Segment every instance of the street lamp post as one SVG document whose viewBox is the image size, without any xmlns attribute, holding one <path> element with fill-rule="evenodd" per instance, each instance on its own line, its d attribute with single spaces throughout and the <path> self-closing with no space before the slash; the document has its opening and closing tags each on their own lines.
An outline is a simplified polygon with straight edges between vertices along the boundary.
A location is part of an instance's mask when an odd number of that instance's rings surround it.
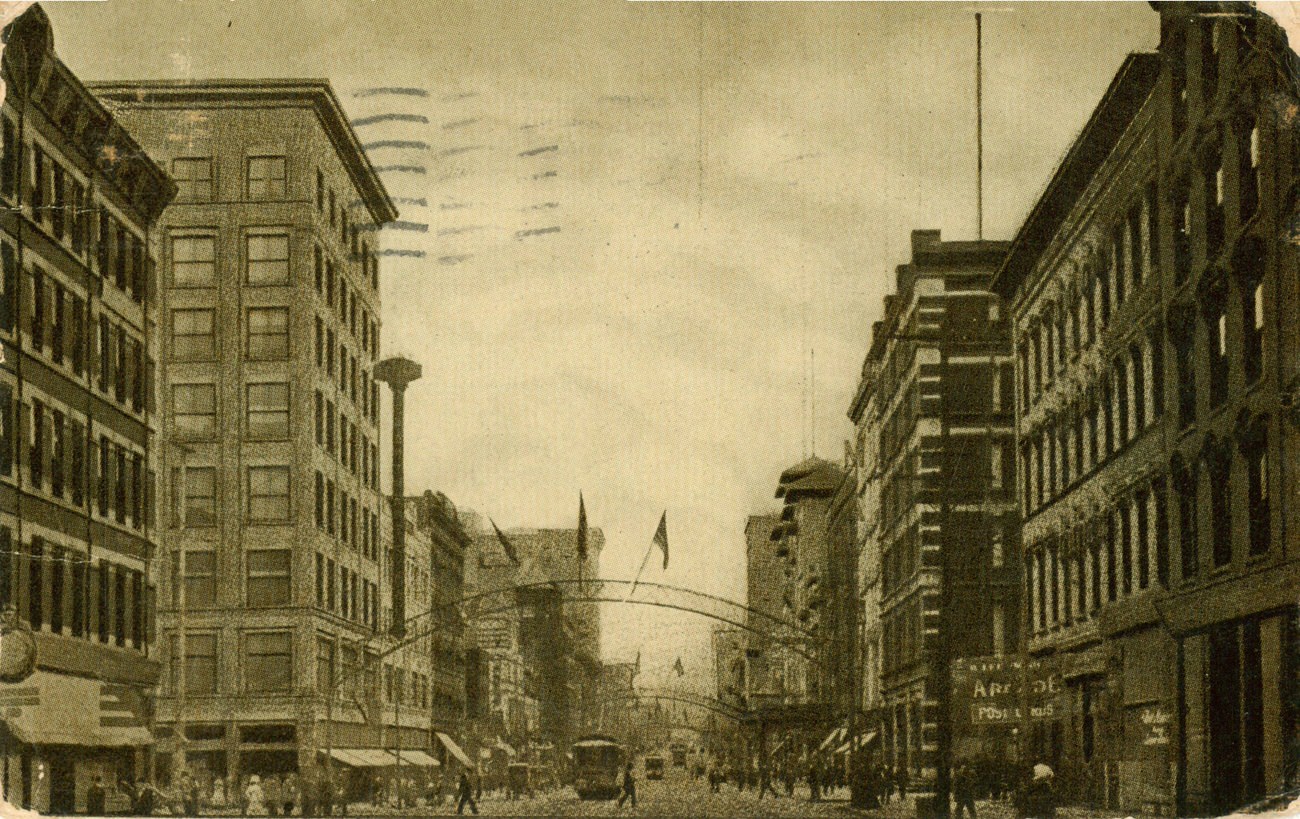
<svg viewBox="0 0 1300 819">
<path fill-rule="evenodd" d="M 386 359 L 375 364 L 373 370 L 374 379 L 389 384 L 393 398 L 392 439 L 392 474 L 391 497 L 393 553 L 391 567 L 391 615 L 390 634 L 399 639 L 405 635 L 405 503 L 404 476 L 404 398 L 407 385 L 423 376 L 421 365 L 407 358 L 399 356 Z"/>
</svg>

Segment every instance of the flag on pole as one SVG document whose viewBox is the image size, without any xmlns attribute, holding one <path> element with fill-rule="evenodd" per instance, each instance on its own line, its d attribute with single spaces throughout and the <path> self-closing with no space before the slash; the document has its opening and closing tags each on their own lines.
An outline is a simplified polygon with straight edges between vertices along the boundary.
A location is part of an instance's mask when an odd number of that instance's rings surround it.
<svg viewBox="0 0 1300 819">
<path fill-rule="evenodd" d="M 679 677 L 684 676 L 685 672 L 680 656 L 676 660 L 674 665 L 674 669 Z"/>
<path fill-rule="evenodd" d="M 666 524 L 666 509 L 662 516 L 655 534 L 653 540 L 654 545 L 658 545 L 663 554 L 663 569 L 667 570 L 669 557 Z"/>
<path fill-rule="evenodd" d="M 584 499 L 580 491 L 580 504 L 577 535 L 577 549 L 578 559 L 582 562 L 586 562 L 588 555 L 588 527 Z"/>
<path fill-rule="evenodd" d="M 517 552 L 512 544 L 491 518 L 488 519 L 491 524 L 500 543 L 508 558 L 517 565 L 520 563 Z"/>
</svg>

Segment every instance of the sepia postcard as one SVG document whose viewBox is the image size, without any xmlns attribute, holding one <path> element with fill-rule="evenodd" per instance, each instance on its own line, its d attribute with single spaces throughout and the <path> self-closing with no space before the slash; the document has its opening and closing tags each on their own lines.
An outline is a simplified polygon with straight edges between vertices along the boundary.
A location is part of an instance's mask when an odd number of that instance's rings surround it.
<svg viewBox="0 0 1300 819">
<path fill-rule="evenodd" d="M 0 816 L 363 817 L 487 816 L 832 819 L 1082 819 L 1300 816 L 1300 3 L 1284 2 L 778 2 L 565 0 L 0 0 Z"/>
</svg>

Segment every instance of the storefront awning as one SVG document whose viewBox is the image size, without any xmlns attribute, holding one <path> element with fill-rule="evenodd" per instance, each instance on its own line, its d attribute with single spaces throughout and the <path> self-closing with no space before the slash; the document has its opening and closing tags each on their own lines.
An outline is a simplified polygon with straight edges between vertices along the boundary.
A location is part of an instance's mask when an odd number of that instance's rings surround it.
<svg viewBox="0 0 1300 819">
<path fill-rule="evenodd" d="M 397 760 L 393 755 L 381 749 L 349 748 L 333 748 L 328 752 L 332 758 L 346 765 L 356 768 L 379 768 L 396 766 Z"/>
<path fill-rule="evenodd" d="M 400 764 L 421 767 L 439 767 L 441 764 L 438 760 L 423 751 L 417 750 L 406 750 L 404 749 L 400 751 Z M 394 764 L 396 764 L 398 759 L 398 752 L 395 750 L 390 752 L 394 757 Z"/>
<path fill-rule="evenodd" d="M 819 747 L 819 751 L 825 751 L 835 744 L 843 741 L 846 730 L 844 727 L 837 727 L 831 731 L 823 741 Z"/>
<path fill-rule="evenodd" d="M 148 745 L 153 742 L 153 737 L 147 728 L 136 726 L 129 727 L 107 728 L 91 731 L 68 730 L 62 725 L 33 725 L 21 716 L 14 718 L 5 717 L 5 722 L 9 729 L 21 743 L 33 745 L 65 745 L 107 747 L 130 747 Z"/>
<path fill-rule="evenodd" d="M 860 749 L 870 745 L 877 739 L 877 732 L 873 730 L 866 733 L 858 735 L 855 748 Z M 835 754 L 840 755 L 848 752 L 851 746 L 855 744 L 852 742 L 846 742 L 835 750 Z"/>
<path fill-rule="evenodd" d="M 450 755 L 463 765 L 467 767 L 473 767 L 473 763 L 469 757 L 459 745 L 448 735 L 437 731 L 437 736 L 439 740 L 446 749 Z"/>
<path fill-rule="evenodd" d="M 143 696 L 140 690 L 132 686 L 73 677 L 39 670 L 21 683 L 0 685 L 0 714 L 9 731 L 22 743 L 34 745 L 63 745 L 97 747 L 129 747 L 152 744 L 153 738 L 146 725 Z"/>
</svg>

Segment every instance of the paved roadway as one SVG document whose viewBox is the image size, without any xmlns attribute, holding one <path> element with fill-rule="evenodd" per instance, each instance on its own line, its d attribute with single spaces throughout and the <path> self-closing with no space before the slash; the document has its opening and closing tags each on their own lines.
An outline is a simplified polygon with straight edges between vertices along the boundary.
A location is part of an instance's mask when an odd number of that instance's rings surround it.
<svg viewBox="0 0 1300 819">
<path fill-rule="evenodd" d="M 721 793 L 711 793 L 705 781 L 692 779 L 679 769 L 669 770 L 662 781 L 645 781 L 640 765 L 636 768 L 638 805 L 634 810 L 628 803 L 620 809 L 614 800 L 580 800 L 570 787 L 516 801 L 489 794 L 479 802 L 480 816 L 540 817 L 679 817 L 683 819 L 696 819 L 741 817 L 759 819 L 792 819 L 796 817 L 847 817 L 868 815 L 847 807 L 847 791 L 841 791 L 841 799 L 814 803 L 809 801 L 806 790 L 796 792 L 795 796 L 772 799 L 769 794 L 760 801 L 753 790 L 738 792 L 732 785 L 724 785 Z M 455 815 L 454 804 L 445 803 L 440 806 L 428 806 L 399 812 L 405 815 L 434 816 Z M 362 816 L 371 812 L 360 806 L 353 806 L 352 816 Z"/>
<path fill-rule="evenodd" d="M 739 792 L 731 784 L 723 785 L 721 794 L 711 793 L 705 781 L 690 779 L 681 769 L 670 769 L 662 781 L 647 782 L 639 765 L 637 769 L 638 806 L 634 809 L 626 804 L 620 809 L 614 801 L 581 800 L 568 788 L 515 801 L 490 794 L 479 802 L 480 815 L 503 817 L 607 817 L 626 816 L 677 819 L 817 819 L 821 817 L 839 817 L 843 819 L 915 819 L 915 807 L 911 799 L 901 802 L 896 800 L 882 808 L 867 811 L 850 809 L 846 789 L 833 793 L 830 799 L 815 803 L 809 801 L 806 786 L 797 787 L 793 798 L 783 795 L 776 800 L 766 795 L 760 802 L 754 790 Z M 368 809 L 355 804 L 350 812 L 351 817 L 384 816 L 455 816 L 454 803 L 445 803 L 439 806 L 421 806 L 400 811 Z M 1065 806 L 1057 811 L 1057 819 L 1114 819 L 1131 815 L 1113 811 L 1091 811 Z M 1008 803 L 980 801 L 977 806 L 978 819 L 1015 819 L 1013 810 Z"/>
</svg>

